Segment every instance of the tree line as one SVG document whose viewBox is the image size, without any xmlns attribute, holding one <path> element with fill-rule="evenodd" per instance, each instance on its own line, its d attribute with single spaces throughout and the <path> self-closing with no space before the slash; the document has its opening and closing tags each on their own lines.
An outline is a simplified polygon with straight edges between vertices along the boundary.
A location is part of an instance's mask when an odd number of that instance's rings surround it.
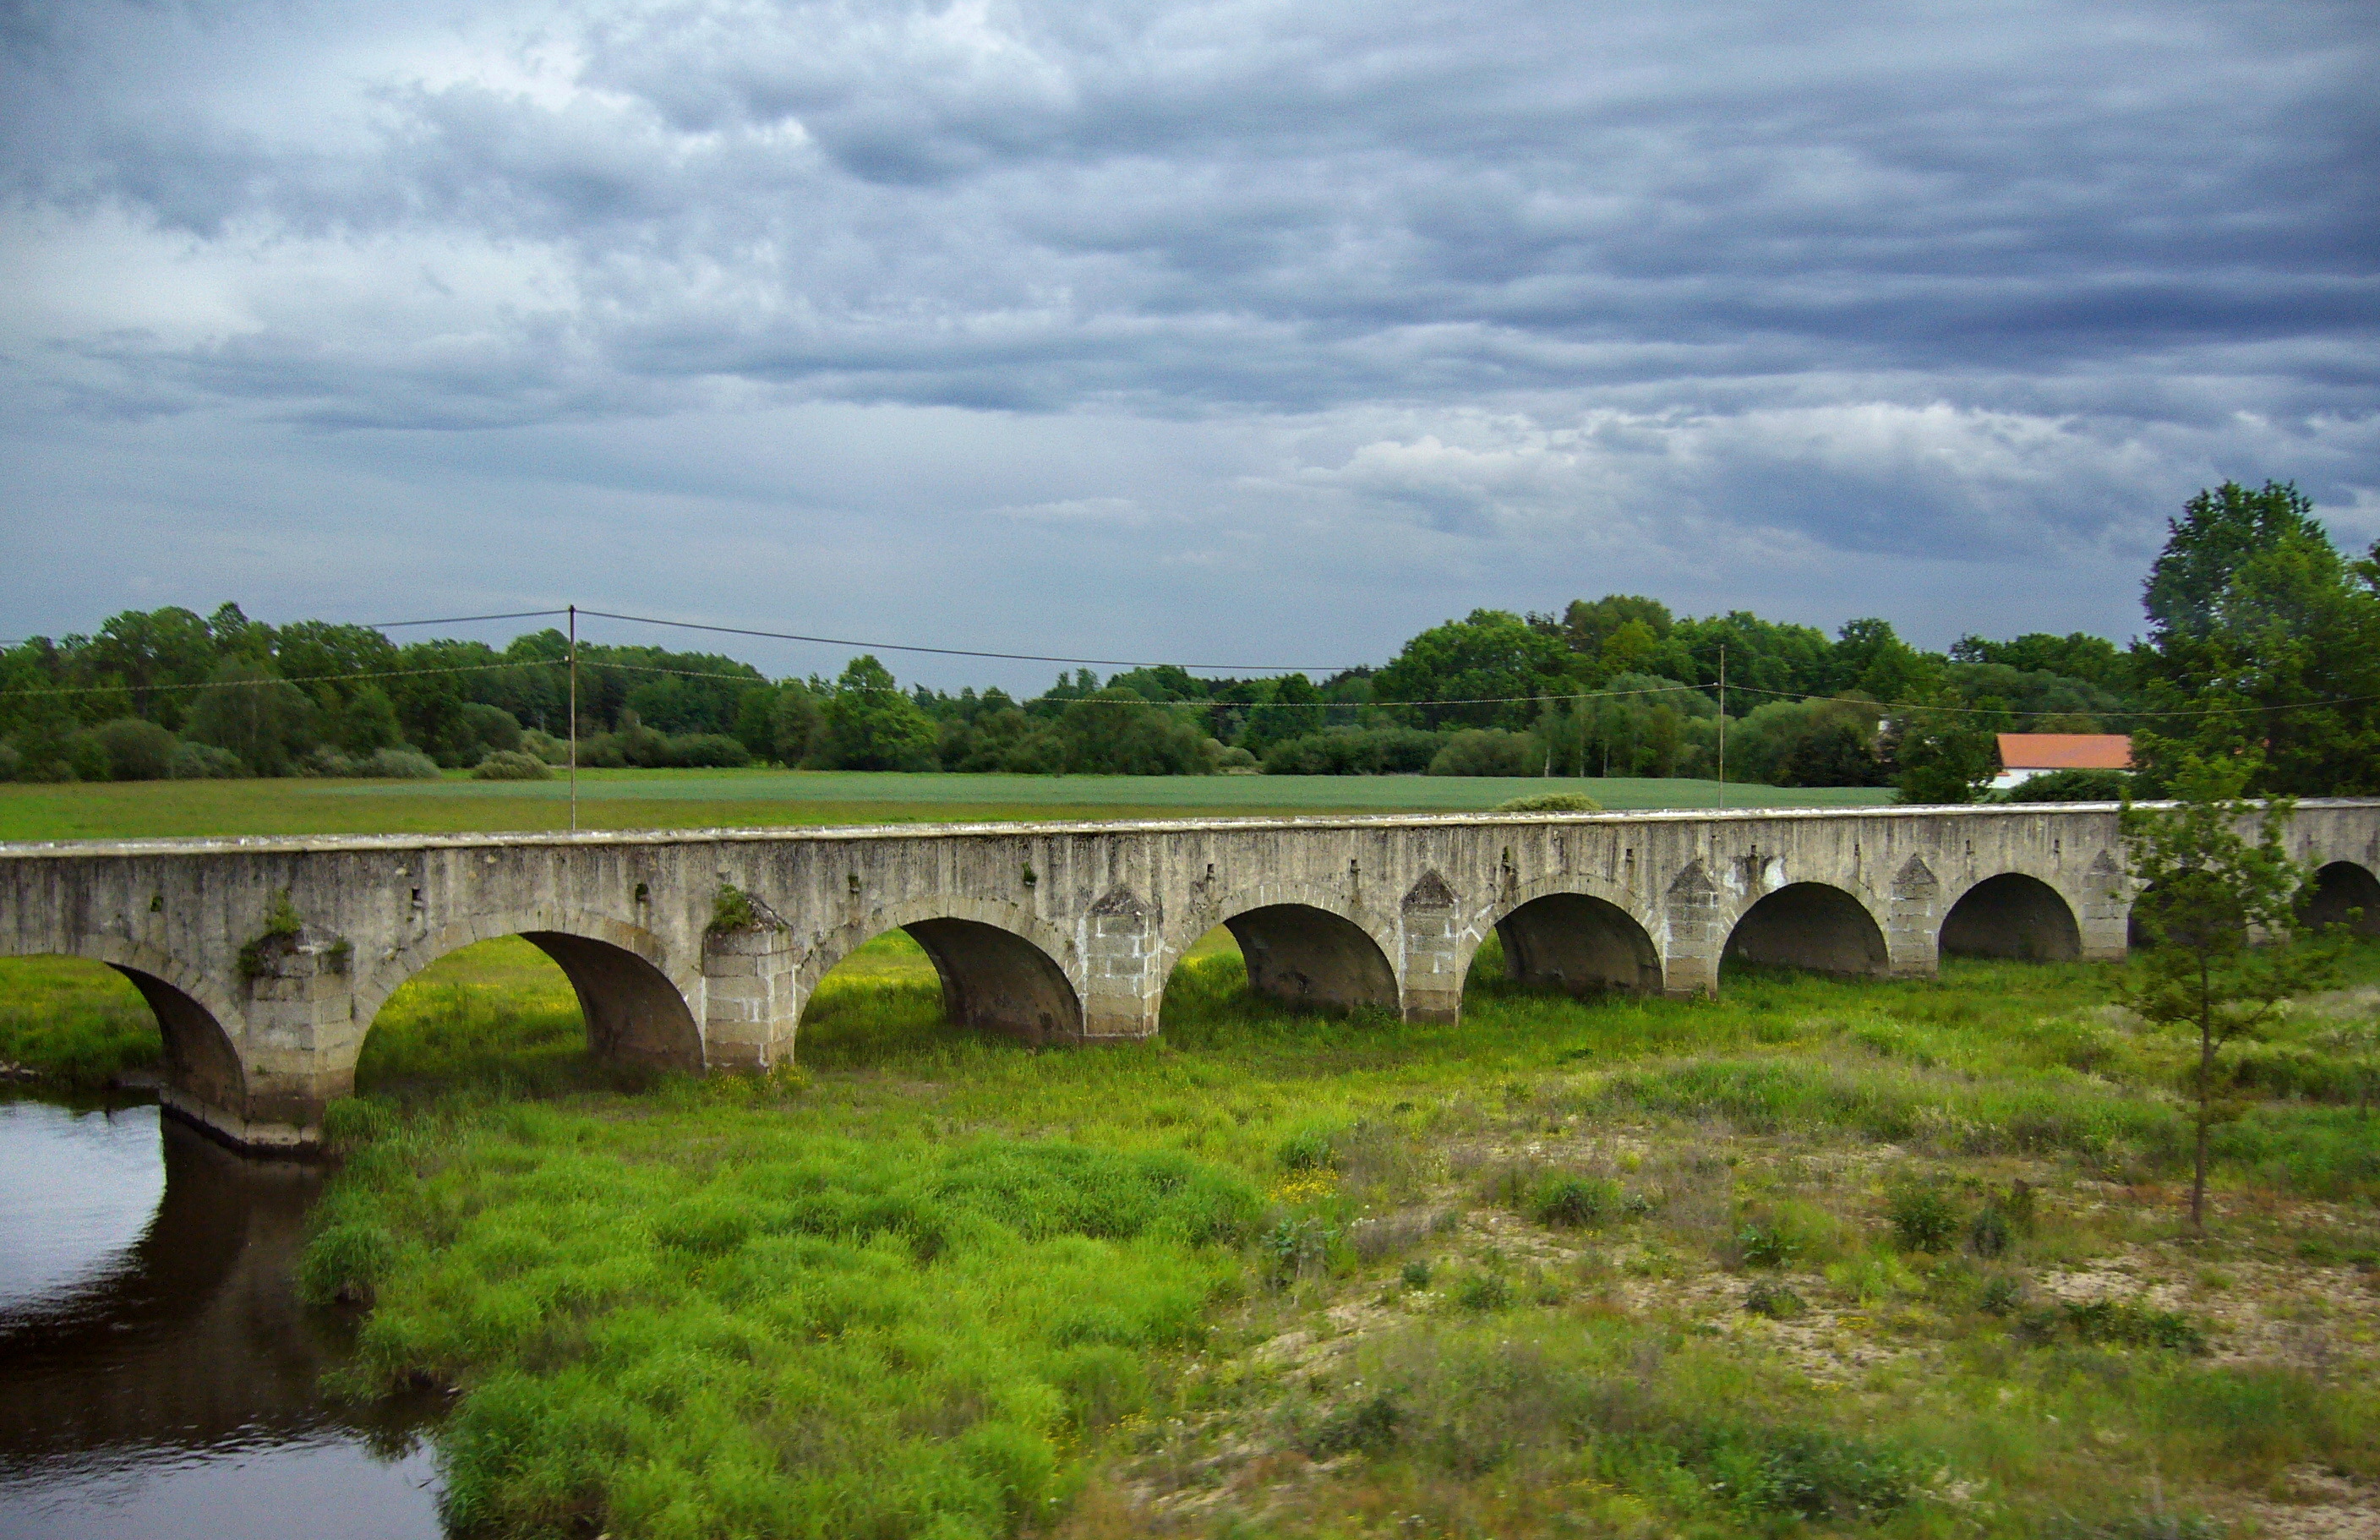
<svg viewBox="0 0 2380 1540">
<path fill-rule="evenodd" d="M 1650 597 L 1611 594 L 1544 614 L 1481 609 L 1414 636 L 1385 666 L 1333 675 L 1208 679 L 1172 666 L 1063 675 L 1038 697 L 903 686 L 874 656 L 856 657 L 835 678 L 777 679 L 725 655 L 581 643 L 578 657 L 578 762 L 593 766 L 783 766 L 850 770 L 1157 774 L 1242 773 L 1714 777 L 1794 786 L 1896 786 L 1910 802 L 1973 801 L 1997 772 L 1996 733 L 2131 733 L 2139 790 L 2159 792 L 2187 758 L 2254 760 L 2255 793 L 2358 795 L 2380 785 L 2380 547 L 2358 560 L 2342 554 L 2294 486 L 2225 484 L 2189 500 L 2143 584 L 2146 633 L 2125 648 L 2091 634 L 1965 637 L 1943 653 L 1912 647 L 1883 619 L 1853 619 L 1832 635 L 1745 612 L 1683 618 Z M 95 633 L 0 649 L 0 774 L 45 781 L 244 774 L 419 775 L 508 759 L 561 763 L 570 732 L 566 637 L 550 627 L 497 648 L 456 639 L 397 644 L 375 629 L 320 622 L 269 626 L 227 603 L 207 618 L 179 608 L 116 614 Z M 2084 773 L 2029 783 L 2026 794 L 2113 795 L 2121 778 Z"/>
</svg>

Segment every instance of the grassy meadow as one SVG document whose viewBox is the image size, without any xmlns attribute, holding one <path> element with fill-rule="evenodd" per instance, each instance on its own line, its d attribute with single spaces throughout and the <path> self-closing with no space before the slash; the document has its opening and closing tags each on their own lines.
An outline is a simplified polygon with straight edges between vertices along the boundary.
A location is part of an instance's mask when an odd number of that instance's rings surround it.
<svg viewBox="0 0 2380 1540">
<path fill-rule="evenodd" d="M 1423 777 L 1162 776 L 1028 776 L 762 770 L 585 770 L 580 777 L 580 824 L 590 829 L 815 826 L 896 822 L 1282 816 L 1484 810 L 1512 796 L 1552 790 L 1582 792 L 1614 809 L 1713 806 L 1720 800 L 1719 783 L 1695 780 Z M 480 782 L 455 772 L 435 782 L 366 782 L 307 779 L 161 782 L 54 785 L 0 782 L 0 840 L 547 831 L 570 827 L 567 782 Z M 1889 790 L 1729 784 L 1723 789 L 1728 806 L 1879 805 L 1892 799 Z"/>
<path fill-rule="evenodd" d="M 2243 1061 L 2264 1099 L 2219 1133 L 2215 1233 L 2195 1240 L 2180 1221 L 2189 1131 L 2170 1090 L 2183 1045 L 2144 1031 L 2111 1001 L 2116 968 L 1951 961 L 1936 982 L 1730 974 L 1719 1002 L 1550 998 L 1502 981 L 1490 946 L 1452 1027 L 1296 1014 L 1248 995 L 1238 955 L 1219 933 L 1176 970 L 1160 1038 L 1139 1045 L 1041 1051 L 948 1028 L 924 954 L 896 932 L 847 959 L 811 1002 L 792 1072 L 625 1085 L 586 1057 L 568 986 L 526 942 L 492 941 L 450 956 L 389 1002 L 367 1043 L 358 1098 L 334 1109 L 345 1164 L 318 1216 L 307 1286 L 371 1304 L 345 1391 L 452 1386 L 455 1408 L 440 1433 L 451 1522 L 467 1534 L 664 1536 L 1486 1535 L 2012 1537 L 2099 1540 L 2361 1535 L 2380 1527 L 2380 1124 L 2372 1120 L 2380 948 L 2355 954 L 2348 988 L 2302 1004 Z M 72 1058 L 41 1019 L 141 1025 L 138 999 L 82 964 L 8 963 L 0 980 L 0 1058 Z"/>
</svg>

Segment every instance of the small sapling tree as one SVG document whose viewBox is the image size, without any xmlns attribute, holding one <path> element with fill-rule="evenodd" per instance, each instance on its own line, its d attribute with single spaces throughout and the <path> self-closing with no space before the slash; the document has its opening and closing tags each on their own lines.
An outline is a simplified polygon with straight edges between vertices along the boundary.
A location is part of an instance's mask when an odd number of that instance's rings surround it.
<svg viewBox="0 0 2380 1540">
<path fill-rule="evenodd" d="M 2180 1079 L 2195 1128 L 2190 1212 L 2193 1230 L 2204 1232 L 2210 1132 L 2245 1113 L 2248 1102 L 2221 1057 L 2228 1044 L 2260 1036 L 2291 997 L 2325 983 L 2335 970 L 2339 944 L 2335 937 L 2297 937 L 2298 910 L 2311 884 L 2311 872 L 2288 855 L 2282 835 L 2295 806 L 2288 797 L 2251 803 L 2240 795 L 2255 766 L 2244 759 L 2187 762 L 2173 782 L 2176 799 L 2168 807 L 2126 807 L 2120 823 L 2131 877 L 2141 892 L 2133 912 L 2147 947 L 2137 954 L 2120 998 L 2148 1023 L 2195 1034 L 2197 1053 Z"/>
</svg>

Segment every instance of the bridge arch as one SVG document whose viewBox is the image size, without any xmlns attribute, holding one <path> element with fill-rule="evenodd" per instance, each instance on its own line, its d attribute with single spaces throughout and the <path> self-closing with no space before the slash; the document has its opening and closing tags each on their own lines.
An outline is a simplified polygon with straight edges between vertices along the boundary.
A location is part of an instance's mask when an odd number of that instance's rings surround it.
<svg viewBox="0 0 2380 1540">
<path fill-rule="evenodd" d="M 1508 976 L 1517 983 L 1585 996 L 1609 991 L 1658 995 L 1664 988 L 1663 963 L 1649 923 L 1622 892 L 1596 891 L 1595 885 L 1553 879 L 1527 885 L 1487 911 L 1469 933 L 1462 967 L 1466 977 L 1473 959 L 1491 928 L 1499 937 Z"/>
<path fill-rule="evenodd" d="M 2359 911 L 2352 922 L 2353 933 L 2362 936 L 2380 935 L 2380 879 L 2360 863 L 2338 859 L 2322 865 L 2315 869 L 2313 889 L 2301 908 L 2301 917 L 2306 925 L 2320 926 L 2350 923 L 2350 912 Z"/>
<path fill-rule="evenodd" d="M 795 972 L 799 996 L 806 1003 L 827 973 L 859 946 L 891 930 L 902 929 L 926 952 L 941 982 L 946 1017 L 953 1025 L 993 1031 L 1031 1042 L 1079 1040 L 1085 1033 L 1083 998 L 1062 961 L 1074 952 L 1064 939 L 1026 909 L 1005 903 L 941 898 L 887 907 L 845 923 L 812 944 Z"/>
<path fill-rule="evenodd" d="M 2072 903 L 2051 884 L 2031 874 L 2009 870 L 1983 879 L 1967 889 L 1946 913 L 1937 936 L 1939 954 L 2047 962 L 2076 961 L 2082 956 L 2082 934 Z"/>
<path fill-rule="evenodd" d="M 1367 919 L 1363 909 L 1331 888 L 1305 883 L 1270 883 L 1242 890 L 1200 905 L 1168 938 L 1153 966 L 1168 970 L 1198 939 L 1219 924 L 1230 930 L 1243 955 L 1250 990 L 1291 1004 L 1338 1010 L 1376 1009 L 1398 1013 L 1402 1002 L 1393 955 L 1395 938 Z"/>
<path fill-rule="evenodd" d="M 1867 906 L 1845 889 L 1812 880 L 1786 884 L 1764 895 L 1742 912 L 1729 932 L 1721 960 L 1840 975 L 1886 975 L 1889 970 L 1889 954 L 1884 930 Z"/>
<path fill-rule="evenodd" d="M 441 958 L 468 945 L 516 935 L 540 949 L 561 968 L 577 996 L 590 1050 L 600 1058 L 698 1073 L 707 1061 L 702 1032 L 688 1001 L 690 979 L 679 978 L 660 939 L 642 928 L 610 916 L 541 912 L 457 922 L 390 952 L 370 969 L 356 991 L 356 1019 L 359 1027 L 349 1055 L 348 1071 L 379 1012 L 397 988 Z"/>
<path fill-rule="evenodd" d="M 197 1107 L 178 1106 L 181 1111 L 211 1110 L 246 1118 L 249 1076 L 232 1030 L 244 1020 L 233 1001 L 223 996 L 212 982 L 158 948 L 102 934 L 72 936 L 64 945 L 32 952 L 9 951 L 8 955 L 71 957 L 103 964 L 132 984 L 157 1021 L 162 1046 L 163 1079 L 169 1107 L 183 1097 Z"/>
</svg>

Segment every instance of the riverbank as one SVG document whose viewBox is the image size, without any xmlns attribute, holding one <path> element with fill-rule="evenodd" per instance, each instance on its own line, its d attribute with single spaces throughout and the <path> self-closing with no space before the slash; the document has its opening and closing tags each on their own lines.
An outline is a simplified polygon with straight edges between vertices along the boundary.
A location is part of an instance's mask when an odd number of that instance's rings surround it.
<svg viewBox="0 0 2380 1540">
<path fill-rule="evenodd" d="M 452 1518 L 490 1533 L 654 1534 L 1549 1534 L 2150 1536 L 2355 1533 L 2380 1491 L 2380 1125 L 2368 1113 L 2380 947 L 2355 955 L 2350 989 L 2308 1004 L 2242 1060 L 2269 1098 L 2218 1134 L 2217 1227 L 2200 1241 L 2180 1220 L 2186 1126 L 2168 1092 L 2183 1045 L 2143 1032 L 2109 1001 L 2116 969 L 1949 960 L 1936 982 L 1731 975 L 1722 1001 L 1576 1000 L 1521 992 L 1479 967 L 1458 1027 L 1295 1016 L 1251 997 L 1227 948 L 1185 964 L 1154 1043 L 1042 1053 L 944 1027 L 930 965 L 897 933 L 872 943 L 828 979 L 805 1024 L 796 1073 L 627 1085 L 587 1058 L 568 986 L 526 942 L 489 942 L 448 958 L 385 1009 L 335 1127 L 346 1151 L 304 1267 L 313 1294 L 370 1302 L 347 1395 L 431 1383 L 457 1392 L 441 1443 Z"/>
<path fill-rule="evenodd" d="M 430 1380 L 460 1389 L 443 1445 L 455 1516 L 495 1532 L 635 1534 L 2165 1534 L 2349 1519 L 2380 1489 L 2374 1351 L 2380 1335 L 2380 1136 L 2335 1089 L 2265 1105 L 2225 1131 L 2216 1236 L 2189 1238 L 2177 1202 L 2185 1126 L 2164 1090 L 2180 1056 L 2108 1007 L 2109 969 L 1954 962 L 1938 983 L 1742 976 L 1723 1002 L 1568 1001 L 1475 983 L 1461 1027 L 1297 1018 L 1249 999 L 1226 954 L 1198 961 L 1170 993 L 1164 1037 L 1140 1046 L 1041 1054 L 941 1027 L 933 985 L 895 964 L 826 991 L 806 1029 L 800 1075 L 521 1096 L 481 1069 L 443 1083 L 424 1073 L 340 1114 L 350 1150 L 307 1265 L 312 1288 L 372 1299 L 354 1392 Z M 2362 1005 L 2302 1012 L 2257 1062 L 2353 1057 Z M 443 1028 L 426 1010 L 402 1059 L 427 1065 Z"/>
</svg>

